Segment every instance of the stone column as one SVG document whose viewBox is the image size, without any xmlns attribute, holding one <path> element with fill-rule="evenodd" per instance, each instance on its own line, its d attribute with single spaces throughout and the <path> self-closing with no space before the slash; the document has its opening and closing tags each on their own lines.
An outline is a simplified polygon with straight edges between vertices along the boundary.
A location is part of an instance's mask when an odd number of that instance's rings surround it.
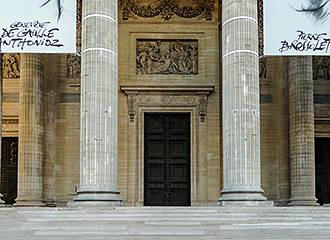
<svg viewBox="0 0 330 240">
<path fill-rule="evenodd" d="M 263 195 L 260 183 L 260 118 L 259 95 L 259 78 L 258 35 L 257 6 L 257 0 L 222 0 L 222 52 L 223 56 L 222 60 L 223 64 L 223 126 L 224 164 L 223 168 L 224 174 L 224 187 L 221 198 L 219 200 L 220 205 L 240 204 L 247 205 L 256 205 L 267 199 Z"/>
<path fill-rule="evenodd" d="M 45 73 L 44 96 L 44 109 L 43 113 L 44 117 L 44 150 L 43 179 L 43 197 L 44 201 L 47 206 L 55 206 L 55 175 L 56 141 L 56 115 L 57 109 L 56 102 L 56 95 L 59 67 L 59 60 L 61 55 L 47 55 L 45 58 Z"/>
<path fill-rule="evenodd" d="M 2 65 L 3 56 L 0 52 L 0 207 L 3 206 L 4 206 L 5 202 L 2 200 L 3 196 L 1 192 L 1 182 L 2 184 L 1 177 L 1 173 L 2 167 L 1 169 L 2 151 L 2 105 L 3 85 L 2 76 L 3 78 Z"/>
<path fill-rule="evenodd" d="M 314 114 L 313 91 L 313 81 L 312 56 L 308 57 L 290 57 L 288 70 L 289 94 L 289 117 L 290 151 L 291 185 L 291 196 L 289 205 L 299 206 L 304 205 L 317 205 L 315 195 L 315 161 L 314 138 Z"/>
<path fill-rule="evenodd" d="M 44 206 L 43 199 L 43 135 L 44 131 L 43 122 L 43 98 L 44 64 L 42 55 L 32 54 L 21 54 L 21 75 L 20 82 L 19 115 L 19 141 L 18 164 L 18 195 L 15 206 Z"/>
<path fill-rule="evenodd" d="M 83 0 L 82 45 L 81 102 L 81 113 L 80 180 L 80 188 L 73 204 L 84 205 L 119 205 L 122 201 L 117 188 L 117 153 L 118 85 L 118 41 L 117 0 L 97 0 L 91 1 Z"/>
</svg>

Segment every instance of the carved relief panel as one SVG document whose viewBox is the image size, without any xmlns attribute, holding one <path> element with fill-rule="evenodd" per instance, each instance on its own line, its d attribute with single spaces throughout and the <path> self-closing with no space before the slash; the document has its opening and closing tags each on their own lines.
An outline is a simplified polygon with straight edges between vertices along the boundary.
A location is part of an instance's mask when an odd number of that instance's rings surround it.
<svg viewBox="0 0 330 240">
<path fill-rule="evenodd" d="M 136 74 L 156 74 L 167 75 L 171 74 L 178 75 L 189 75 L 198 74 L 198 40 L 177 40 L 173 39 L 169 40 L 138 39 L 137 39 L 136 48 Z"/>
<path fill-rule="evenodd" d="M 265 57 L 261 58 L 259 60 L 259 78 L 267 78 L 267 61 Z"/>
<path fill-rule="evenodd" d="M 208 21 L 212 20 L 212 15 L 214 11 L 215 0 L 189 0 L 185 1 L 179 0 L 120 0 L 121 16 L 122 20 L 134 19 L 141 18 L 149 18 L 160 17 L 164 20 L 171 20 L 174 16 L 182 18 L 190 19 L 195 18 L 204 19 Z"/>
<path fill-rule="evenodd" d="M 3 78 L 19 78 L 20 76 L 20 55 L 18 54 L 4 54 L 2 60 Z"/>
<path fill-rule="evenodd" d="M 313 57 L 313 79 L 316 80 L 330 80 L 330 58 L 328 57 Z"/>
<path fill-rule="evenodd" d="M 79 55 L 75 54 L 67 54 L 67 60 L 66 58 L 67 68 L 67 78 L 80 78 L 81 68 L 81 58 Z"/>
</svg>

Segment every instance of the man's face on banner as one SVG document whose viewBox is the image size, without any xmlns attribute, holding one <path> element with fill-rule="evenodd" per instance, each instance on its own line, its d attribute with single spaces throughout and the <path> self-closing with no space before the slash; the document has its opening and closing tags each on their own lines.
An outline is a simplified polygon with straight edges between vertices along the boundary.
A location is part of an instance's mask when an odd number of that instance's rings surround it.
<svg viewBox="0 0 330 240">
<path fill-rule="evenodd" d="M 330 13 L 329 10 L 329 5 L 330 0 L 294 0 L 292 6 L 295 10 L 295 11 L 306 14 L 308 16 L 312 17 L 316 24 L 317 23 L 324 23 L 328 18 Z"/>
</svg>

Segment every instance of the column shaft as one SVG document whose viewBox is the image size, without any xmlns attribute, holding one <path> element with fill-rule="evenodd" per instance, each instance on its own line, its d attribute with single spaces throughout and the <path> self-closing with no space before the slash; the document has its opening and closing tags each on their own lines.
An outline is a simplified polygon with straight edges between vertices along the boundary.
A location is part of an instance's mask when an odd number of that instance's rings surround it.
<svg viewBox="0 0 330 240">
<path fill-rule="evenodd" d="M 44 147 L 43 184 L 43 199 L 47 206 L 55 206 L 55 187 L 56 183 L 55 178 L 55 169 L 56 147 L 56 114 L 57 110 L 56 101 L 56 96 L 57 84 L 59 68 L 59 60 L 60 56 L 52 55 L 48 55 L 45 58 L 45 75 L 46 73 L 44 88 L 44 109 L 43 113 L 44 117 Z"/>
<path fill-rule="evenodd" d="M 43 92 L 42 94 L 44 75 L 44 64 L 42 55 L 32 54 L 21 54 L 21 70 L 19 108 L 19 143 L 18 176 L 18 195 L 15 206 L 43 206 L 43 135 L 44 131 L 43 124 Z"/>
<path fill-rule="evenodd" d="M 118 57 L 117 59 L 118 46 L 117 0 L 101 0 L 87 1 L 83 1 L 82 48 L 81 111 L 81 129 L 80 170 L 80 189 L 78 195 L 73 201 L 82 204 L 108 204 L 115 205 L 120 204 L 121 200 L 117 186 L 117 123 L 118 115 L 117 111 L 118 99 Z"/>
<path fill-rule="evenodd" d="M 224 175 L 224 187 L 220 200 L 220 204 L 223 204 L 236 202 L 249 204 L 253 202 L 265 200 L 260 184 L 260 123 L 259 90 L 258 30 L 257 13 L 257 0 L 246 0 L 242 1 L 232 0 L 224 0 L 222 6 L 223 15 L 222 19 L 223 25 L 222 31 L 223 75 L 223 113 Z"/>
<path fill-rule="evenodd" d="M 313 92 L 313 81 L 312 56 L 308 57 L 290 57 L 289 62 L 289 72 L 288 76 L 289 86 L 289 116 L 290 138 L 291 182 L 291 192 L 290 205 L 316 205 L 315 190 L 315 161 L 314 138 L 314 115 Z"/>
<path fill-rule="evenodd" d="M 2 199 L 3 196 L 1 192 L 1 183 L 2 183 L 1 179 L 1 175 L 2 167 L 1 169 L 2 151 L 2 103 L 3 87 L 3 83 L 2 78 L 3 80 L 2 64 L 3 56 L 0 52 L 0 207 L 4 205 L 5 203 Z"/>
</svg>

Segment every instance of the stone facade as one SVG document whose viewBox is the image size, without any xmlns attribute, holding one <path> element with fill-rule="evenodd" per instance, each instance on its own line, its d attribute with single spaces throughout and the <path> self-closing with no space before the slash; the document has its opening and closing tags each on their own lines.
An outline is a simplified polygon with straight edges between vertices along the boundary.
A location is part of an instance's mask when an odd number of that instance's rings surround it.
<svg viewBox="0 0 330 240">
<path fill-rule="evenodd" d="M 226 180 L 232 176 L 241 174 L 245 163 L 239 161 L 231 173 L 227 166 L 235 157 L 224 160 L 228 153 L 222 148 L 232 146 L 232 156 L 236 154 L 232 143 L 226 138 L 227 134 L 234 136 L 241 127 L 233 128 L 227 124 L 233 121 L 229 105 L 234 102 L 233 96 L 239 97 L 225 86 L 236 81 L 229 68 L 236 57 L 229 52 L 243 49 L 226 48 L 221 33 L 230 34 L 233 28 L 229 25 L 223 27 L 222 12 L 229 9 L 231 1 L 199 1 L 147 0 L 142 1 L 126 0 L 98 0 L 110 5 L 102 10 L 87 1 L 82 16 L 93 15 L 79 27 L 84 33 L 82 43 L 82 58 L 78 55 L 60 55 L 20 56 L 16 54 L 4 55 L 3 67 L 3 100 L 2 133 L 4 137 L 19 137 L 20 152 L 18 177 L 19 181 L 18 203 L 57 205 L 62 206 L 75 199 L 86 200 L 87 194 L 109 192 L 112 200 L 123 201 L 123 205 L 143 205 L 144 157 L 143 151 L 144 123 L 144 114 L 152 112 L 167 113 L 191 113 L 191 205 L 214 205 L 221 196 L 221 190 L 238 192 L 239 188 Z M 256 109 L 250 109 L 261 119 L 244 123 L 251 127 L 251 138 L 260 131 L 260 141 L 252 142 L 250 150 L 256 155 L 248 161 L 253 163 L 248 170 L 254 185 L 247 182 L 244 191 L 261 194 L 255 200 L 271 200 L 280 205 L 285 205 L 297 195 L 293 186 L 309 183 L 308 187 L 313 187 L 315 176 L 310 175 L 308 181 L 302 180 L 290 171 L 296 153 L 291 149 L 300 142 L 300 137 L 294 132 L 295 124 L 292 119 L 302 115 L 291 109 L 305 104 L 296 93 L 300 91 L 293 73 L 293 64 L 290 59 L 277 57 L 262 57 L 258 64 L 257 0 L 249 0 L 255 21 L 249 23 L 254 30 L 253 49 L 245 49 L 253 52 L 246 53 L 238 63 L 245 63 L 253 77 L 247 87 L 255 90 L 249 100 Z M 330 99 L 329 58 L 314 58 L 309 77 L 308 126 L 302 125 L 303 130 L 308 128 L 310 140 L 305 143 L 310 147 L 310 162 L 314 153 L 311 145 L 314 137 L 330 137 Z M 88 24 L 100 24 L 99 34 L 92 34 L 85 29 Z M 94 151 L 98 152 L 98 161 L 93 162 L 80 156 Z M 28 82 L 38 84 L 36 88 L 28 89 Z M 22 152 L 31 152 L 31 157 L 24 159 Z M 109 105 L 112 112 L 111 119 L 106 116 Z M 25 131 L 37 129 L 37 136 Z M 87 133 L 82 133 L 81 127 L 91 130 Z M 312 161 L 308 172 L 314 172 Z M 118 5 L 118 17 L 113 10 Z M 115 42 L 118 27 L 118 47 Z M 109 164 L 103 161 L 109 157 Z M 224 114 L 229 117 L 224 122 Z M 38 66 L 30 65 L 37 62 Z"/>
</svg>

